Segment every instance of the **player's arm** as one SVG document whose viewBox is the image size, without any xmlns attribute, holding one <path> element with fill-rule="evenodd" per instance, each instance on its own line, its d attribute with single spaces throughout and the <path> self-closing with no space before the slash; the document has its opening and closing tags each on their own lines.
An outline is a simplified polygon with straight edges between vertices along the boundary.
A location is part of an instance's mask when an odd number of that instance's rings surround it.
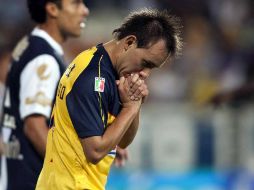
<svg viewBox="0 0 254 190">
<path fill-rule="evenodd" d="M 121 99 L 123 103 L 123 106 L 120 112 L 113 122 L 110 126 L 108 126 L 103 135 L 99 136 L 92 136 L 81 140 L 83 146 L 84 152 L 88 161 L 94 164 L 98 163 L 101 159 L 102 159 L 113 149 L 118 145 L 120 141 L 128 129 L 135 118 L 140 109 L 141 101 L 131 101 L 128 96 L 128 81 L 126 80 L 122 77 L 120 80 L 119 85 L 119 92 Z"/>
<path fill-rule="evenodd" d="M 112 124 L 106 129 L 105 133 L 101 136 L 95 136 L 83 139 L 82 138 L 82 143 L 87 160 L 92 163 L 95 164 L 97 163 L 107 155 L 111 150 L 115 148 L 117 144 L 119 144 L 120 141 L 134 118 L 138 110 L 137 106 L 136 108 L 123 108 L 118 116 Z"/>
<path fill-rule="evenodd" d="M 130 90 L 128 95 L 133 99 L 135 100 L 142 99 L 142 101 L 147 97 L 149 92 L 146 85 L 144 80 L 146 77 L 144 76 L 140 78 L 140 75 L 136 74 L 133 75 L 128 77 L 128 81 L 130 85 Z M 137 131 L 139 127 L 139 125 L 140 109 L 138 113 L 136 116 L 128 129 L 121 140 L 118 145 L 122 148 L 126 148 L 129 144 L 131 144 L 133 140 L 136 135 Z"/>
<path fill-rule="evenodd" d="M 137 131 L 139 127 L 139 118 L 140 112 L 139 110 L 136 116 L 133 120 L 133 121 L 128 129 L 123 136 L 118 145 L 119 147 L 125 149 L 123 148 L 127 148 L 127 146 L 131 144 L 133 140 L 136 135 Z"/>
<path fill-rule="evenodd" d="M 48 128 L 47 122 L 47 118 L 49 118 L 51 112 L 52 102 L 54 98 L 56 86 L 60 77 L 59 67 L 54 57 L 44 54 L 46 55 L 41 55 L 29 62 L 22 72 L 20 79 L 20 114 L 21 118 L 24 122 L 24 127 L 23 129 L 24 133 L 33 145 L 39 154 L 44 158 L 46 147 L 46 143 Z"/>
</svg>

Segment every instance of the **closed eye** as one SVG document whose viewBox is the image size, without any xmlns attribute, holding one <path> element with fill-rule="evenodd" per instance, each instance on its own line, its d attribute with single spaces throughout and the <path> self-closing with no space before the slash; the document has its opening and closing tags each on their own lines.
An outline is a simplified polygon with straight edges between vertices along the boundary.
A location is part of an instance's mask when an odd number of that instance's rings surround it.
<svg viewBox="0 0 254 190">
<path fill-rule="evenodd" d="M 146 68 L 152 69 L 156 67 L 158 67 L 152 62 L 144 60 L 142 63 L 142 66 Z"/>
</svg>

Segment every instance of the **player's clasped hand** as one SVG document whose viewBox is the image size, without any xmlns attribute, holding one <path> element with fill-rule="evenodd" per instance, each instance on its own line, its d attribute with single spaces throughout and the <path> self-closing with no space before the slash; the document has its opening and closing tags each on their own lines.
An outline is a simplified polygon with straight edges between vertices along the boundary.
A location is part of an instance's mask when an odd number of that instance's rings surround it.
<svg viewBox="0 0 254 190">
<path fill-rule="evenodd" d="M 128 76 L 129 90 L 128 94 L 130 99 L 134 101 L 139 101 L 141 98 L 143 103 L 144 98 L 147 97 L 149 92 L 146 85 L 144 80 L 139 74 L 135 73 L 136 74 L 130 74 L 132 75 Z"/>
<path fill-rule="evenodd" d="M 126 77 L 121 76 L 120 80 L 117 80 L 116 83 L 118 86 L 120 98 L 122 102 L 123 105 L 127 105 L 131 104 L 135 102 L 139 102 L 140 100 L 140 103 L 144 102 L 144 100 L 148 95 L 149 92 L 145 83 L 144 79 L 138 74 L 132 74 Z"/>
</svg>

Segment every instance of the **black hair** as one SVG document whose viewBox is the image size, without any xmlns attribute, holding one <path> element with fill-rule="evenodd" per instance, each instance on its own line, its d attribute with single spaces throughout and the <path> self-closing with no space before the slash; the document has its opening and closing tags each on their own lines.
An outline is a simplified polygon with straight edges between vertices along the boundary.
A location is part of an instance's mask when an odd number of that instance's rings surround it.
<svg viewBox="0 0 254 190">
<path fill-rule="evenodd" d="M 178 17 L 171 15 L 166 11 L 161 11 L 154 9 L 148 9 L 146 8 L 139 11 L 134 12 L 127 16 L 121 26 L 113 31 L 113 33 L 118 41 L 129 35 L 135 35 L 137 39 L 137 47 L 141 48 L 145 48 L 152 43 L 157 41 L 161 39 L 165 40 L 168 52 L 172 55 L 179 55 L 182 45 L 181 36 L 180 38 L 182 25 L 180 24 L 180 20 Z"/>
<path fill-rule="evenodd" d="M 46 16 L 47 16 L 45 7 L 48 2 L 50 2 L 55 3 L 60 9 L 61 7 L 61 0 L 27 0 L 27 4 L 31 18 L 37 23 L 41 24 L 46 22 Z"/>
</svg>

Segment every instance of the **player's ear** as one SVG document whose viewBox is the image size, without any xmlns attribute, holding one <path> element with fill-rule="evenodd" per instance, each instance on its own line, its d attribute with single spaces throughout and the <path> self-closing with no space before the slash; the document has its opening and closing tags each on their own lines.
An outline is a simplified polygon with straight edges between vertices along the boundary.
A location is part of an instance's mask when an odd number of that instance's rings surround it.
<svg viewBox="0 0 254 190">
<path fill-rule="evenodd" d="M 47 14 L 49 17 L 56 18 L 58 16 L 59 12 L 59 7 L 55 4 L 56 3 L 48 2 L 45 7 Z"/>
<path fill-rule="evenodd" d="M 132 47 L 136 47 L 137 45 L 137 39 L 135 35 L 129 35 L 125 37 L 124 40 L 124 47 L 125 51 Z"/>
</svg>

